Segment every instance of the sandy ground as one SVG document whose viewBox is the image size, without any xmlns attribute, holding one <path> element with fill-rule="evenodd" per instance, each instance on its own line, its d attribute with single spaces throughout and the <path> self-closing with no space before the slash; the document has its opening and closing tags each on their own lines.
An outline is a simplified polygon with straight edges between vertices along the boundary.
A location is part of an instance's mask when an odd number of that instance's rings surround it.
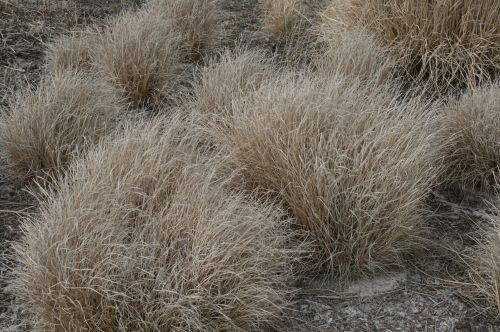
<svg viewBox="0 0 500 332">
<path fill-rule="evenodd" d="M 459 252 L 472 243 L 467 234 L 473 231 L 473 224 L 482 222 L 482 216 L 486 208 L 477 193 L 465 193 L 457 189 L 441 188 L 428 201 L 435 211 L 428 224 L 436 230 L 432 234 L 441 246 L 430 246 L 423 259 L 411 259 L 412 263 L 398 271 L 389 271 L 382 275 L 340 286 L 332 282 L 318 280 L 305 283 L 291 310 L 294 319 L 284 321 L 282 330 L 295 331 L 500 331 L 500 319 L 483 310 L 480 302 L 467 296 L 459 281 L 464 279 L 464 268 L 457 263 L 453 252 Z M 71 6 L 65 1 L 54 1 L 55 5 L 40 5 L 40 1 L 18 0 L 0 0 L 0 108 L 8 108 L 6 97 L 30 84 L 36 84 L 43 71 L 46 43 L 60 34 L 90 24 L 102 24 L 107 16 L 118 13 L 126 1 L 118 0 L 103 1 L 79 0 L 76 6 Z M 260 32 L 259 12 L 254 0 L 223 0 L 224 17 L 222 24 L 225 33 L 220 42 L 222 48 L 257 47 L 279 53 L 284 41 L 267 37 Z M 10 176 L 4 161 L 0 156 L 0 257 L 6 256 L 11 242 L 19 239 L 22 217 L 28 213 L 36 213 L 36 204 L 23 185 Z M 0 326 L 4 326 L 6 331 L 17 331 L 23 328 L 15 325 L 17 318 L 8 289 L 0 292 Z M 5 287 L 5 274 L 11 264 L 4 259 L 0 265 L 0 287 Z"/>
</svg>

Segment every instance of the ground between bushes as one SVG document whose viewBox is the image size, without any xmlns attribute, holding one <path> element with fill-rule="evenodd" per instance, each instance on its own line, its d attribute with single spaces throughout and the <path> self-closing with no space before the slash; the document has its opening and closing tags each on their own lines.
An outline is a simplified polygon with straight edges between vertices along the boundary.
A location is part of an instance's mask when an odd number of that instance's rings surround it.
<svg viewBox="0 0 500 332">
<path fill-rule="evenodd" d="M 442 246 L 430 247 L 429 252 L 404 271 L 395 271 L 340 287 L 323 280 L 304 285 L 291 310 L 293 319 L 288 319 L 284 324 L 289 331 L 496 331 L 500 328 L 500 319 L 482 310 L 480 305 L 461 291 L 460 276 L 463 271 L 455 262 L 454 252 L 462 250 L 472 241 L 466 235 L 474 230 L 472 225 L 482 222 L 482 216 L 487 208 L 477 196 L 454 188 L 439 190 L 428 200 L 434 212 L 430 221 L 436 228 L 432 235 Z M 14 92 L 37 83 L 43 70 L 46 43 L 60 34 L 91 24 L 103 24 L 105 17 L 117 13 L 136 1 L 114 0 L 103 1 L 89 0 L 76 0 L 76 6 L 62 0 L 57 6 L 34 0 L 0 0 L 0 107 L 4 112 L 7 107 L 6 98 Z M 222 48 L 234 48 L 239 46 L 263 48 L 272 52 L 278 51 L 284 41 L 267 37 L 259 32 L 260 26 L 257 2 L 250 0 L 222 0 L 224 36 L 220 42 Z M 19 229 L 23 215 L 36 212 L 36 207 L 26 188 L 10 176 L 0 150 L 0 255 L 4 255 L 9 247 L 9 243 L 19 238 Z M 8 268 L 8 262 L 0 266 L 0 321 L 15 323 L 16 318 L 12 316 L 12 299 L 3 289 L 6 285 L 4 280 L 5 272 Z"/>
</svg>

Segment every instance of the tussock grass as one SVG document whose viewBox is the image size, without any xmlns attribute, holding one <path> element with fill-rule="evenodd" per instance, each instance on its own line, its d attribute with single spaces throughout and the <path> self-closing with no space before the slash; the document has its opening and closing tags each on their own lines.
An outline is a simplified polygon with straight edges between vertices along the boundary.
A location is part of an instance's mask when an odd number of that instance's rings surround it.
<svg viewBox="0 0 500 332">
<path fill-rule="evenodd" d="M 147 2 L 139 11 L 125 13 L 116 19 L 97 37 L 87 32 L 59 39 L 52 45 L 48 55 L 49 70 L 53 71 L 74 68 L 87 67 L 90 58 L 92 66 L 91 71 L 97 71 L 113 85 L 122 90 L 124 95 L 136 106 L 171 102 L 170 98 L 178 86 L 182 75 L 183 63 L 192 58 L 198 56 L 215 44 L 218 37 L 218 9 L 213 0 L 155 0 Z"/>
<path fill-rule="evenodd" d="M 366 1 L 354 0 L 335 0 L 323 14 L 324 25 L 339 31 L 362 27 L 372 32 L 393 51 L 395 57 L 411 77 L 426 78 L 433 82 L 437 89 L 446 91 L 453 87 L 473 87 L 499 74 L 500 66 L 500 3 L 496 0 L 461 0 L 457 1 L 447 0 L 423 1 L 403 0 L 370 0 Z"/>
<path fill-rule="evenodd" d="M 49 72 L 54 73 L 62 71 L 70 70 L 89 71 L 90 67 L 91 52 L 95 48 L 98 41 L 98 31 L 86 30 L 73 33 L 58 38 L 49 45 L 47 55 L 47 68 Z"/>
<path fill-rule="evenodd" d="M 261 4 L 263 19 L 263 27 L 265 32 L 274 36 L 280 37 L 288 36 L 299 33 L 304 32 L 305 27 L 310 25 L 311 21 L 315 20 L 318 14 L 328 1 L 325 0 L 264 0 Z"/>
<path fill-rule="evenodd" d="M 427 214 L 424 202 L 438 173 L 434 132 L 427 129 L 433 121 L 418 101 L 399 102 L 387 91 L 338 76 L 325 80 L 317 80 L 299 75 L 288 75 L 270 81 L 251 97 L 234 104 L 234 116 L 225 118 L 226 124 L 214 131 L 215 140 L 230 155 L 229 164 L 242 172 L 237 185 L 280 201 L 309 233 L 317 248 L 309 271 L 325 270 L 327 274 L 345 279 L 359 276 L 383 268 L 400 264 L 405 254 L 412 252 L 421 245 L 419 237 L 426 232 L 421 219 Z"/>
<path fill-rule="evenodd" d="M 27 220 L 24 230 L 24 240 L 16 247 L 18 264 L 14 280 L 14 290 L 26 306 L 34 326 L 42 330 L 61 331 L 73 330 L 106 331 L 218 331 L 250 330 L 275 320 L 286 307 L 290 290 L 286 285 L 293 273 L 291 265 L 302 255 L 305 246 L 295 240 L 298 233 L 290 229 L 290 221 L 277 206 L 241 193 L 229 192 L 218 160 L 204 157 L 196 151 L 197 141 L 175 118 L 168 125 L 155 118 L 156 125 L 144 124 L 125 128 L 123 133 L 101 145 L 71 167 L 66 178 L 42 198 L 40 215 Z"/>
<path fill-rule="evenodd" d="M 491 305 L 491 309 L 500 315 L 500 209 L 492 205 L 493 212 L 489 217 L 490 224 L 485 226 L 480 230 L 479 235 L 476 239 L 477 245 L 470 250 L 468 257 L 469 269 L 469 273 L 476 296 L 484 300 Z"/>
<path fill-rule="evenodd" d="M 353 30 L 338 32 L 332 30 L 328 25 L 322 25 L 317 28 L 319 36 L 318 41 L 320 45 L 320 49 L 314 57 L 314 64 L 317 68 L 318 75 L 325 75 L 328 77 L 334 77 L 340 74 L 350 78 L 368 81 L 376 86 L 383 84 L 391 83 L 395 85 L 397 64 L 388 50 L 379 43 L 374 36 L 365 31 L 359 30 Z"/>
<path fill-rule="evenodd" d="M 27 180 L 37 177 L 50 178 L 60 174 L 73 158 L 75 154 L 81 153 L 111 131 L 120 115 L 121 104 L 114 91 L 94 77 L 72 71 L 66 71 L 44 78 L 37 89 L 32 91 L 28 90 L 11 100 L 10 111 L 0 119 L 0 145 L 5 152 L 14 171 Z"/>
<path fill-rule="evenodd" d="M 206 66 L 201 69 L 197 79 L 194 84 L 194 98 L 189 107 L 202 114 L 208 116 L 212 115 L 221 116 L 232 116 L 233 110 L 233 102 L 237 102 L 253 92 L 259 89 L 263 83 L 272 78 L 278 71 L 276 67 L 268 57 L 261 51 L 240 50 L 224 52 L 219 58 L 211 58 Z"/>
<path fill-rule="evenodd" d="M 312 58 L 316 51 L 317 41 L 317 35 L 313 28 L 316 24 L 319 18 L 319 14 L 326 5 L 326 0 L 320 0 L 308 1 L 300 0 L 266 0 L 261 3 L 262 27 L 262 32 L 268 37 L 272 37 L 279 54 L 283 56 L 284 65 L 291 68 L 301 68 L 310 63 Z"/>
<path fill-rule="evenodd" d="M 499 178 L 500 174 L 500 86 L 496 84 L 473 91 L 456 100 L 450 102 L 442 111 L 443 157 L 447 166 L 447 177 L 450 182 L 457 182 L 483 190 L 490 191 L 495 187 L 495 177 Z"/>
<path fill-rule="evenodd" d="M 132 12 L 123 15 L 117 19 L 102 34 L 93 56 L 93 61 L 97 69 L 108 81 L 121 90 L 132 103 L 139 106 L 152 103 L 158 103 L 167 99 L 175 89 L 179 80 L 182 51 L 181 36 L 175 26 L 175 22 L 165 19 L 160 15 L 155 15 L 147 11 L 141 11 L 136 13 Z"/>
<path fill-rule="evenodd" d="M 220 29 L 218 25 L 220 13 L 216 1 L 212 0 L 151 0 L 147 6 L 152 13 L 159 14 L 163 16 L 166 20 L 173 21 L 175 25 L 178 29 L 182 37 L 183 49 L 185 56 L 189 58 L 198 57 L 208 50 L 216 44 L 220 33 Z"/>
<path fill-rule="evenodd" d="M 302 8 L 300 0 L 266 0 L 262 2 L 263 18 L 263 26 L 266 32 L 276 36 L 283 36 L 291 33 L 299 22 Z"/>
</svg>

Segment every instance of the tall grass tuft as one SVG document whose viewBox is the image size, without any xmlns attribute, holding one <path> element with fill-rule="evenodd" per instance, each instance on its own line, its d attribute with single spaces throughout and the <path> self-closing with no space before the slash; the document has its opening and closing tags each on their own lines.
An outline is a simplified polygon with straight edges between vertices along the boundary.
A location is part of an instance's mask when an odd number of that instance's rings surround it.
<svg viewBox="0 0 500 332">
<path fill-rule="evenodd" d="M 97 78 L 74 71 L 63 71 L 47 77 L 42 80 L 36 90 L 28 90 L 11 100 L 10 111 L 2 116 L 0 120 L 0 145 L 7 155 L 12 168 L 20 177 L 30 180 L 39 177 L 50 179 L 59 176 L 74 158 L 75 154 L 79 154 L 98 142 L 106 135 L 113 131 L 121 115 L 123 105 L 116 93 Z"/>
<path fill-rule="evenodd" d="M 298 233 L 291 228 L 291 222 L 282 209 L 273 203 L 227 189 L 228 175 L 221 171 L 219 160 L 205 157 L 197 151 L 198 142 L 175 118 L 168 123 L 154 118 L 155 124 L 142 124 L 125 127 L 122 133 L 102 144 L 72 165 L 66 178 L 42 196 L 40 214 L 29 218 L 25 223 L 23 240 L 16 246 L 17 268 L 14 275 L 13 288 L 27 310 L 31 325 L 41 330 L 62 331 L 72 330 L 85 331 L 205 331 L 254 330 L 276 321 L 288 305 L 291 292 L 289 284 L 294 275 L 294 265 L 305 252 L 306 246 L 296 240 Z"/>
<path fill-rule="evenodd" d="M 499 74 L 500 66 L 500 2 L 496 0 L 437 0 L 433 1 L 395 0 L 334 0 L 323 14 L 324 24 L 339 31 L 362 28 L 374 33 L 378 39 L 393 51 L 395 57 L 410 77 L 427 79 L 434 84 L 438 91 L 449 91 L 454 88 L 472 88 L 493 78 Z"/>
<path fill-rule="evenodd" d="M 332 77 L 342 75 L 351 79 L 368 81 L 376 86 L 381 85 L 392 84 L 397 85 L 397 62 L 393 57 L 389 50 L 378 42 L 375 37 L 366 31 L 360 30 L 353 30 L 338 32 L 333 30 L 327 25 L 320 24 L 317 28 L 319 47 L 317 52 L 314 56 L 314 64 L 317 68 L 317 74 Z"/>
<path fill-rule="evenodd" d="M 480 299 L 488 303 L 492 311 L 499 315 L 500 311 L 500 209 L 494 205 L 492 207 L 493 212 L 488 219 L 489 223 L 481 228 L 476 239 L 476 246 L 470 249 L 466 258 L 469 268 L 469 274 L 473 290 L 472 294 L 478 299 Z"/>
<path fill-rule="evenodd" d="M 153 15 L 146 11 L 138 11 L 125 14 L 116 19 L 102 34 L 92 58 L 95 67 L 110 83 L 122 91 L 125 97 L 134 104 L 139 106 L 167 101 L 174 91 L 179 81 L 181 67 L 180 63 L 182 55 L 181 37 L 173 21 L 164 19 L 161 15 Z"/>
<path fill-rule="evenodd" d="M 196 58 L 212 48 L 217 42 L 220 35 L 219 18 L 220 15 L 217 1 L 211 0 L 151 0 L 148 4 L 148 10 L 153 13 L 161 15 L 165 19 L 173 22 L 181 34 L 182 44 L 182 49 L 186 58 Z"/>
<path fill-rule="evenodd" d="M 375 88 L 365 82 L 351 80 L 339 75 L 327 79 L 315 79 L 299 74 L 293 74 L 271 79 L 250 97 L 233 103 L 233 116 L 223 116 L 222 125 L 213 131 L 214 140 L 229 154 L 229 165 L 242 173 L 235 185 L 281 202 L 296 219 L 298 224 L 309 233 L 317 248 L 309 271 L 324 270 L 328 275 L 348 279 L 402 263 L 405 256 L 421 246 L 420 238 L 425 232 L 423 220 L 427 212 L 425 201 L 439 172 L 435 132 L 429 129 L 434 121 L 419 101 L 400 101 L 383 87 Z"/>
<path fill-rule="evenodd" d="M 91 71 L 91 55 L 98 42 L 98 32 L 89 29 L 62 36 L 52 42 L 49 46 L 47 54 L 47 67 L 49 72 L 52 73 L 60 72 L 68 70 Z"/>
<path fill-rule="evenodd" d="M 447 167 L 446 175 L 449 182 L 456 182 L 467 186 L 486 191 L 492 191 L 495 187 L 496 179 L 500 178 L 500 86 L 496 84 L 471 91 L 459 98 L 448 103 L 442 111 L 442 120 L 443 158 Z"/>
<path fill-rule="evenodd" d="M 234 52 L 228 51 L 224 52 L 220 57 L 210 59 L 207 65 L 200 69 L 199 74 L 194 83 L 194 97 L 190 107 L 203 115 L 232 116 L 233 102 L 238 101 L 260 88 L 262 84 L 274 76 L 278 71 L 277 66 L 261 51 L 240 50 Z"/>
</svg>

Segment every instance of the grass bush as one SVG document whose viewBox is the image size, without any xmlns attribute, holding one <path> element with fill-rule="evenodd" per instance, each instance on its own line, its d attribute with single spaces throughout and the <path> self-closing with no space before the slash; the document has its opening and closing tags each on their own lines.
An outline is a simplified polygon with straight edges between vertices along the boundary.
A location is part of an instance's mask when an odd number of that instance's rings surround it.
<svg viewBox="0 0 500 332">
<path fill-rule="evenodd" d="M 498 314 L 500 313 L 500 209 L 493 207 L 493 213 L 489 217 L 490 224 L 482 228 L 479 235 L 476 239 L 477 245 L 471 249 L 468 258 L 469 273 L 476 296 L 484 300 L 491 305 L 491 309 Z"/>
<path fill-rule="evenodd" d="M 300 19 L 301 13 L 301 0 L 266 0 L 262 2 L 263 18 L 263 26 L 265 31 L 272 35 L 279 36 L 283 36 L 288 34 L 294 30 Z"/>
<path fill-rule="evenodd" d="M 174 22 L 175 26 L 179 29 L 182 39 L 184 55 L 189 58 L 198 57 L 217 43 L 219 36 L 219 10 L 215 0 L 151 0 L 148 5 L 151 12 L 162 15 L 166 19 Z"/>
<path fill-rule="evenodd" d="M 121 101 L 116 97 L 116 93 L 96 78 L 73 71 L 64 71 L 44 78 L 36 90 L 29 90 L 12 99 L 9 112 L 3 115 L 0 120 L 0 145 L 5 152 L 14 171 L 27 180 L 38 177 L 51 178 L 61 173 L 73 159 L 74 155 L 82 152 L 113 130 L 121 112 Z"/>
<path fill-rule="evenodd" d="M 325 80 L 317 80 L 300 76 L 282 77 L 272 80 L 262 87 L 254 96 L 234 104 L 234 117 L 226 117 L 226 125 L 214 131 L 215 140 L 230 155 L 229 165 L 242 172 L 237 185 L 280 201 L 310 235 L 317 247 L 309 271 L 323 269 L 328 275 L 347 279 L 369 273 L 379 269 L 400 264 L 404 256 L 420 246 L 420 236 L 426 232 L 421 220 L 426 214 L 425 201 L 438 172 L 434 132 L 427 129 L 433 120 L 418 102 L 401 102 L 382 88 L 378 89 L 338 76 Z"/>
<path fill-rule="evenodd" d="M 351 30 L 339 32 L 332 30 L 330 25 L 321 24 L 317 28 L 319 36 L 318 41 L 320 45 L 319 50 L 315 56 L 314 63 L 318 70 L 318 74 L 334 77 L 340 74 L 353 79 L 369 81 L 376 86 L 389 83 L 394 84 L 396 77 L 395 73 L 397 68 L 397 63 L 388 50 L 381 45 L 374 36 L 365 31 L 359 30 Z"/>
<path fill-rule="evenodd" d="M 261 2 L 262 29 L 265 35 L 272 38 L 271 40 L 276 48 L 277 54 L 282 56 L 284 66 L 292 68 L 302 68 L 306 65 L 310 64 L 312 58 L 316 51 L 317 41 L 316 33 L 313 28 L 316 24 L 319 18 L 319 14 L 325 6 L 326 0 L 320 0 L 308 1 L 300 0 L 266 0 Z"/>
<path fill-rule="evenodd" d="M 89 71 L 90 67 L 91 52 L 95 48 L 98 41 L 98 35 L 97 31 L 93 31 L 90 29 L 73 33 L 58 38 L 49 45 L 47 55 L 47 67 L 49 72 L 54 73 L 62 71 L 70 70 Z"/>
<path fill-rule="evenodd" d="M 179 80 L 182 51 L 181 37 L 173 21 L 164 19 L 161 15 L 156 15 L 146 11 L 126 13 L 114 21 L 103 33 L 93 55 L 93 62 L 98 71 L 110 82 L 122 91 L 129 101 L 136 105 L 152 104 L 167 100 L 175 90 Z"/>
<path fill-rule="evenodd" d="M 232 116 L 232 112 L 233 102 L 240 100 L 259 88 L 267 80 L 273 77 L 278 71 L 276 67 L 272 62 L 263 52 L 259 51 L 238 50 L 233 52 L 229 51 L 224 52 L 219 58 L 214 58 L 210 59 L 207 65 L 201 69 L 197 79 L 194 84 L 194 96 L 192 104 L 189 107 L 204 115 Z"/>
<path fill-rule="evenodd" d="M 23 241 L 16 246 L 18 267 L 15 274 L 13 289 L 27 309 L 32 324 L 40 330 L 63 331 L 219 331 L 252 330 L 277 319 L 288 303 L 290 289 L 287 285 L 293 275 L 292 265 L 304 252 L 305 246 L 295 240 L 297 232 L 290 229 L 290 221 L 277 206 L 241 193 L 228 191 L 218 160 L 204 157 L 195 150 L 199 143 L 175 118 L 168 124 L 156 120 L 154 125 L 148 124 L 126 127 L 123 133 L 88 153 L 87 157 L 74 163 L 65 179 L 42 197 L 40 214 L 29 219 L 25 223 Z"/>
<path fill-rule="evenodd" d="M 447 177 L 450 182 L 456 182 L 483 190 L 490 191 L 495 187 L 495 177 L 499 179 L 500 173 L 500 86 L 496 84 L 473 91 L 449 103 L 442 112 L 442 124 L 444 161 L 447 166 Z"/>
<path fill-rule="evenodd" d="M 263 18 L 263 28 L 267 33 L 278 37 L 289 36 L 303 31 L 305 26 L 316 18 L 317 15 L 326 4 L 327 0 L 265 0 L 261 2 L 261 7 Z"/>
<path fill-rule="evenodd" d="M 123 14 L 116 19 L 97 37 L 87 32 L 72 36 L 64 37 L 56 41 L 49 50 L 48 59 L 49 71 L 85 67 L 90 57 L 92 70 L 96 70 L 111 83 L 122 91 L 132 104 L 140 106 L 170 102 L 170 98 L 178 86 L 182 73 L 183 62 L 202 53 L 215 43 L 218 37 L 218 10 L 213 0 L 152 0 L 139 10 Z"/>
<path fill-rule="evenodd" d="M 392 50 L 395 57 L 411 77 L 428 78 L 438 90 L 448 90 L 452 87 L 473 87 L 498 75 L 500 67 L 499 57 L 500 47 L 500 3 L 496 0 L 435 0 L 431 1 L 395 0 L 335 0 L 323 14 L 324 23 L 339 31 L 361 27 L 376 34 L 377 38 Z"/>
</svg>

